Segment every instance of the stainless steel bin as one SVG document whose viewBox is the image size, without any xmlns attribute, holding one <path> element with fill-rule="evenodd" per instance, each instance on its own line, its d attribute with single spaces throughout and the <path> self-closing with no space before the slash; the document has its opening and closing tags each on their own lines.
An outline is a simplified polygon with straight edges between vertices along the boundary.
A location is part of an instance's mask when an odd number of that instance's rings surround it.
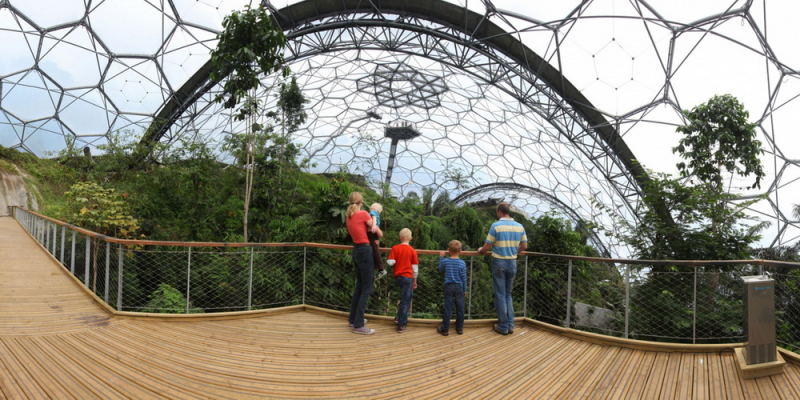
<svg viewBox="0 0 800 400">
<path fill-rule="evenodd" d="M 743 351 L 747 365 L 776 361 L 775 298 L 774 281 L 768 277 L 759 275 L 760 276 L 746 276 L 742 277 L 744 284 L 744 298 L 745 322 L 744 326 L 746 340 Z"/>
</svg>

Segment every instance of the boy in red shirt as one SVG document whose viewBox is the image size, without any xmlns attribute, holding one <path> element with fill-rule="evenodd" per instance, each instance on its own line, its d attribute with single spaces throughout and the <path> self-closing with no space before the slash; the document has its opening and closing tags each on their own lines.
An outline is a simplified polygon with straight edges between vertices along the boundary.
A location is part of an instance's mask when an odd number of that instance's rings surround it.
<svg viewBox="0 0 800 400">
<path fill-rule="evenodd" d="M 418 258 L 416 251 L 409 244 L 412 236 L 410 229 L 404 228 L 399 233 L 401 243 L 392 247 L 387 262 L 390 266 L 394 266 L 394 276 L 400 290 L 401 300 L 398 308 L 396 320 L 398 333 L 404 332 L 407 323 L 408 315 L 408 311 L 413 294 L 413 290 L 417 288 Z"/>
</svg>

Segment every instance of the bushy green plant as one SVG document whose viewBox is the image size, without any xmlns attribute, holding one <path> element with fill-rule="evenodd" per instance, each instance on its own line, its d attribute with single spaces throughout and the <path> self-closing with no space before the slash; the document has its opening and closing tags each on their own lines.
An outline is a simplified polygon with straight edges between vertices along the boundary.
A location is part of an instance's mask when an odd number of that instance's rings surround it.
<svg viewBox="0 0 800 400">
<path fill-rule="evenodd" d="M 140 311 L 148 313 L 185 313 L 187 308 L 187 304 L 185 296 L 180 292 L 168 284 L 159 284 L 158 288 L 149 296 L 150 299 L 145 307 Z M 189 313 L 204 313 L 202 309 L 192 307 L 190 303 L 189 308 Z"/>
</svg>

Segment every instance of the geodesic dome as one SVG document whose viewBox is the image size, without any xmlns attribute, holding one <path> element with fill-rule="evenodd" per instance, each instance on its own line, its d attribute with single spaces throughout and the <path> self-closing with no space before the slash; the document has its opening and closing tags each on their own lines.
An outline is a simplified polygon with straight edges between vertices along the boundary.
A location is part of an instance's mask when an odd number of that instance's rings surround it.
<svg viewBox="0 0 800 400">
<path fill-rule="evenodd" d="M 772 223 L 762 244 L 768 246 L 793 242 L 800 232 L 791 211 L 800 184 L 791 118 L 800 107 L 796 53 L 790 45 L 800 37 L 800 29 L 787 18 L 800 8 L 790 2 L 714 1 L 467 1 L 396 0 L 375 2 L 319 0 L 313 1 L 264 2 L 290 39 L 285 55 L 307 98 L 308 123 L 292 137 L 312 163 L 311 172 L 347 171 L 365 175 L 377 190 L 388 180 L 390 195 L 401 196 L 427 188 L 448 192 L 460 202 L 502 197 L 532 215 L 553 210 L 570 218 L 609 227 L 611 219 L 591 206 L 592 199 L 611 206 L 632 222 L 640 208 L 637 159 L 648 169 L 675 174 L 676 126 L 684 123 L 681 109 L 689 109 L 717 94 L 732 94 L 743 102 L 756 123 L 766 152 L 763 159 L 768 175 L 760 190 L 744 190 L 749 182 L 730 179 L 730 190 L 746 195 L 770 194 L 749 211 Z M 212 99 L 219 86 L 208 80 L 208 59 L 224 16 L 252 1 L 99 1 L 0 1 L 0 143 L 40 155 L 65 147 L 65 137 L 75 138 L 78 146 L 95 146 L 108 140 L 105 134 L 125 128 L 147 133 L 149 140 L 174 141 L 181 136 L 217 141 L 228 132 L 244 130 Z M 601 234 L 592 240 L 614 256 L 626 253 Z M 274 103 L 274 95 L 266 89 L 261 96 Z M 406 135 L 392 136 L 392 128 L 403 128 Z M 272 76 L 263 78 L 267 87 L 274 84 Z"/>
</svg>

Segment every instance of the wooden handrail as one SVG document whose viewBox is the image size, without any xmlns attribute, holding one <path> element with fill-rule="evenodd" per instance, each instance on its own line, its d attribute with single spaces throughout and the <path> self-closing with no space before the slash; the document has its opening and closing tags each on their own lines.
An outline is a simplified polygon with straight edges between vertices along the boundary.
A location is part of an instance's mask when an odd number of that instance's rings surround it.
<svg viewBox="0 0 800 400">
<path fill-rule="evenodd" d="M 353 246 L 306 242 L 256 243 L 228 242 L 203 242 L 169 241 L 136 240 L 116 238 L 95 232 L 31 211 L 19 206 L 10 206 L 14 208 L 19 208 L 29 213 L 59 225 L 65 226 L 82 234 L 109 242 L 125 246 L 143 246 L 148 245 L 157 246 L 196 247 L 241 248 L 299 247 L 308 247 L 341 250 L 350 250 Z M 621 259 L 551 254 L 527 251 L 520 254 L 528 256 L 556 258 L 567 260 L 636 265 L 672 265 L 697 266 L 743 264 L 767 266 L 777 266 L 793 268 L 800 268 L 800 263 L 760 259 L 740 260 L 651 260 Z M 417 249 L 417 254 L 430 255 L 437 255 L 442 250 L 433 250 Z M 475 251 L 464 251 L 460 254 L 467 256 L 481 256 Z M 381 248 L 381 252 L 389 252 L 391 248 Z"/>
</svg>

